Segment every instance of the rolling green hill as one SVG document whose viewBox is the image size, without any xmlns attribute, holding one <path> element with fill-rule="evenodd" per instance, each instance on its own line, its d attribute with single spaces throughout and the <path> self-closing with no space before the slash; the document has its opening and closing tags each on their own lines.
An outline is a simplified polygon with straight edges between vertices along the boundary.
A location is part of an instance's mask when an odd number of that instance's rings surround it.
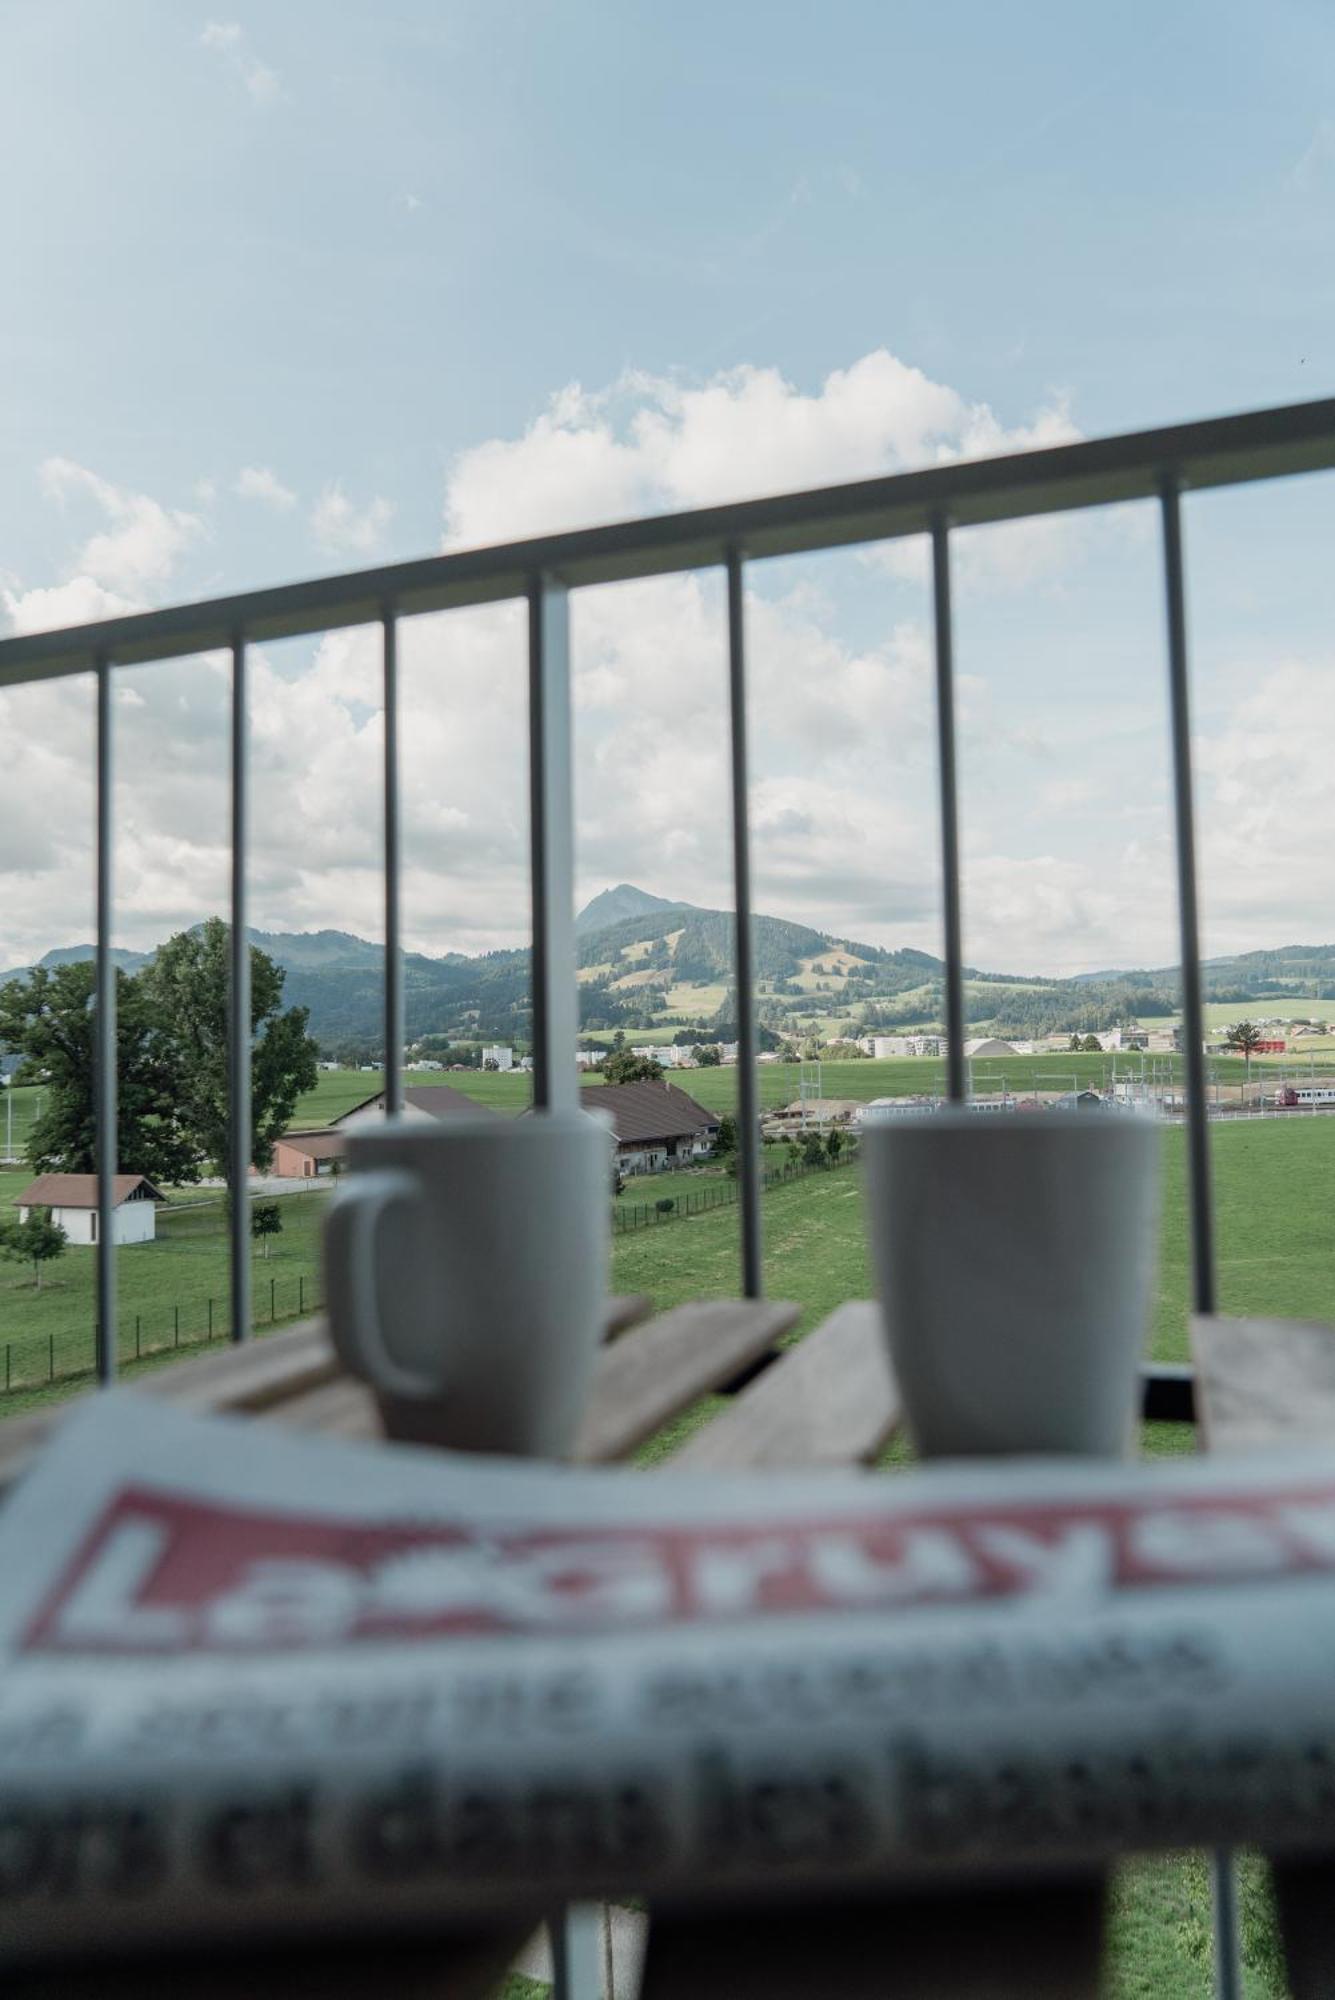
<svg viewBox="0 0 1335 2000">
<path fill-rule="evenodd" d="M 592 1035 L 651 1033 L 655 1039 L 733 1038 L 736 1009 L 732 989 L 733 923 L 731 913 L 658 897 L 624 882 L 597 895 L 576 917 L 581 1030 Z M 870 945 L 762 914 L 753 926 L 758 1012 L 768 1045 L 941 1027 L 943 963 L 927 952 Z M 971 1032 L 1009 1036 L 1088 1033 L 1142 1018 L 1172 1018 L 1179 1009 L 1178 979 L 1173 968 L 1112 971 L 1063 979 L 967 968 L 966 1017 Z M 341 930 L 296 934 L 252 931 L 253 941 L 286 970 L 286 1001 L 309 1008 L 311 1031 L 325 1049 L 356 1063 L 379 1055 L 383 998 L 383 947 Z M 532 1032 L 529 952 L 522 948 L 478 956 L 405 954 L 405 1018 L 410 1042 L 432 1035 L 444 1042 L 526 1042 Z M 1206 998 L 1216 1004 L 1263 1015 L 1268 1000 L 1320 1016 L 1322 995 L 1335 996 L 1335 946 L 1294 946 L 1213 960 L 1204 967 Z M 49 965 L 92 956 L 90 944 L 50 951 L 40 963 Z M 117 951 L 117 961 L 132 972 L 152 954 Z"/>
</svg>

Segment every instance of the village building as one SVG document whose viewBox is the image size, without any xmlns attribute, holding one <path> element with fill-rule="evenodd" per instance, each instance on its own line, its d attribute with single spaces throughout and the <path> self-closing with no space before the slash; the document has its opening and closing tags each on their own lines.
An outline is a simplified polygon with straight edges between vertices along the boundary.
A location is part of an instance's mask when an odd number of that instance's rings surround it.
<svg viewBox="0 0 1335 2000">
<path fill-rule="evenodd" d="M 26 1222 L 32 1210 L 48 1210 L 52 1221 L 64 1230 L 70 1245 L 94 1246 L 98 1239 L 98 1178 L 95 1174 L 49 1173 L 37 1177 L 15 1198 L 20 1222 Z M 113 1177 L 113 1241 L 117 1246 L 155 1240 L 156 1205 L 167 1197 L 143 1175 L 119 1174 Z"/>
<path fill-rule="evenodd" d="M 308 1131 L 295 1130 L 285 1133 L 275 1142 L 270 1174 L 286 1178 L 317 1178 L 335 1173 L 347 1155 L 347 1133 L 342 1131 L 322 1128 Z"/>
<path fill-rule="evenodd" d="M 650 1173 L 689 1163 L 710 1153 L 719 1134 L 720 1115 L 703 1107 L 678 1086 L 663 1079 L 648 1079 L 624 1084 L 588 1084 L 581 1086 L 581 1104 L 587 1110 L 610 1116 L 615 1137 L 617 1166 L 623 1174 Z"/>
<path fill-rule="evenodd" d="M 499 1115 L 489 1107 L 448 1084 L 405 1087 L 403 1095 L 403 1117 L 408 1120 L 443 1120 L 457 1117 L 490 1118 Z M 383 1119 L 387 1094 L 383 1090 L 352 1107 L 332 1121 L 333 1127 L 354 1131 L 359 1124 L 371 1124 Z"/>
</svg>

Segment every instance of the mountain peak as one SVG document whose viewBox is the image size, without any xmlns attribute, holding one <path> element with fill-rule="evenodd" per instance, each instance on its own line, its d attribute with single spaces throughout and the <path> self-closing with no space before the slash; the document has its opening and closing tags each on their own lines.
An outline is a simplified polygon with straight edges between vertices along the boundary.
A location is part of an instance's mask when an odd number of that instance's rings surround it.
<svg viewBox="0 0 1335 2000">
<path fill-rule="evenodd" d="M 623 883 L 605 890 L 593 898 L 575 918 L 576 935 L 585 936 L 624 921 L 657 912 L 688 907 L 674 900 L 661 898 L 627 883 Z"/>
</svg>

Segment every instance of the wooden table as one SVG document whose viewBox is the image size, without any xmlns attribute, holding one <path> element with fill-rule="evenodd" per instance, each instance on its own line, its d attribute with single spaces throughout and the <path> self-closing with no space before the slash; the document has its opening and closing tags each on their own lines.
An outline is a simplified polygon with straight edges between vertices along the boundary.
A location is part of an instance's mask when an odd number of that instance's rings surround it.
<svg viewBox="0 0 1335 2000">
<path fill-rule="evenodd" d="M 800 1315 L 794 1304 L 732 1300 L 696 1302 L 651 1318 L 648 1300 L 611 1300 L 607 1335 L 576 1457 L 587 1463 L 618 1462 L 713 1390 L 728 1392 L 725 1405 L 666 1461 L 679 1470 L 867 1464 L 876 1458 L 896 1429 L 901 1410 L 872 1304 L 846 1302 L 796 1345 L 781 1345 Z M 893 1993 L 897 2000 L 1092 1999 L 1099 1989 L 1103 1880 L 1086 1877 L 1021 1893 L 984 1890 L 832 1908 L 757 1911 L 744 1917 L 653 1922 L 644 1977 L 644 2000 L 811 1999 L 827 1992 L 832 1962 L 838 1960 L 838 2000 Z M 237 1992 L 378 1997 L 382 1988 L 428 2000 L 484 2000 L 524 1940 L 495 1932 L 436 1944 L 295 1953 L 261 1963 L 142 1967 L 85 1982 L 64 1973 L 9 1982 L 10 2000 L 81 2000 L 188 1993 L 196 2000 Z M 1195 1324 L 1198 1419 L 1210 1450 L 1235 1449 L 1295 1433 L 1335 1437 L 1335 1333 L 1301 1324 L 1210 1320 Z M 235 1412 L 351 1438 L 378 1436 L 375 1406 L 365 1388 L 340 1372 L 321 1321 L 307 1321 L 243 1348 L 218 1351 L 141 1379 L 138 1386 L 183 1408 Z M 1300 1966 L 1333 1963 L 1324 1871 L 1290 1869 L 1281 1875 L 1287 1942 Z M 0 1426 L 0 1489 L 19 1472 L 60 1417 L 57 1410 Z M 1332 1988 L 1294 1980 L 1295 2000 Z"/>
</svg>

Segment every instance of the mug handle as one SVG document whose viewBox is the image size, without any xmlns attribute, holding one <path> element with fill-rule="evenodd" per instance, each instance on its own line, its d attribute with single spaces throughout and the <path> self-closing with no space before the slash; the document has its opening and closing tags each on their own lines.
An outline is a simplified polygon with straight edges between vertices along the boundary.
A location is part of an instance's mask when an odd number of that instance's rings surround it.
<svg viewBox="0 0 1335 2000">
<path fill-rule="evenodd" d="M 419 1400 L 440 1394 L 443 1382 L 402 1366 L 389 1351 L 380 1317 L 378 1290 L 375 1281 L 376 1248 L 381 1220 L 391 1207 L 401 1204 L 421 1205 L 420 1189 L 414 1175 L 396 1168 L 359 1173 L 332 1201 L 325 1228 L 326 1306 L 333 1344 L 345 1366 L 375 1387 L 401 1399 Z"/>
</svg>

